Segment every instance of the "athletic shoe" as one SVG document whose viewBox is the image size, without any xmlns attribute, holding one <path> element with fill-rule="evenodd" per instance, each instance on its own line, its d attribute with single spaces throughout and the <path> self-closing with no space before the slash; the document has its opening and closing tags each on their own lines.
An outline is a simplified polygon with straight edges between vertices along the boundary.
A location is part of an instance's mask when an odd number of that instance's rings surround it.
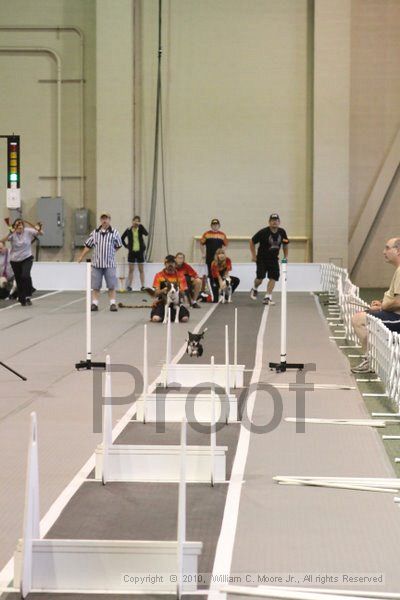
<svg viewBox="0 0 400 600">
<path fill-rule="evenodd" d="M 30 298 L 26 298 L 26 305 L 27 305 L 31 306 L 32 304 L 32 302 Z"/>
<path fill-rule="evenodd" d="M 267 296 L 265 296 L 263 300 L 263 304 L 265 305 L 269 305 L 270 306 L 275 305 L 275 301 L 274 303 L 271 298 Z"/>
<path fill-rule="evenodd" d="M 254 288 L 251 289 L 250 297 L 252 300 L 256 300 L 258 295 L 258 290 Z"/>
<path fill-rule="evenodd" d="M 132 292 L 133 291 L 132 288 L 133 287 L 127 286 L 126 291 L 128 292 Z"/>
<path fill-rule="evenodd" d="M 146 292 L 146 287 L 144 286 L 143 285 L 140 289 L 140 291 L 144 292 L 145 290 Z"/>
<path fill-rule="evenodd" d="M 369 358 L 365 358 L 356 366 L 352 368 L 351 367 L 351 372 L 354 373 L 368 373 L 372 372 L 372 370 L 370 366 Z"/>
<path fill-rule="evenodd" d="M 115 312 L 119 311 L 118 310 L 117 307 L 115 303 L 111 303 L 113 304 L 110 304 L 110 311 Z"/>
<path fill-rule="evenodd" d="M 196 301 L 192 303 L 191 307 L 194 308 L 200 308 L 200 306 Z"/>
<path fill-rule="evenodd" d="M 94 312 L 98 311 L 98 305 L 94 303 L 92 303 L 91 306 L 91 311 Z"/>
</svg>

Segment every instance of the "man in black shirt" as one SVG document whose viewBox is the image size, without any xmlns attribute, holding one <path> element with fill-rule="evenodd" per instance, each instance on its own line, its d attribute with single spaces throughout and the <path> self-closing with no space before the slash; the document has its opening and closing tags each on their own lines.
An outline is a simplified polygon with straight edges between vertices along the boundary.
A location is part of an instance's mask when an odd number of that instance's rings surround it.
<svg viewBox="0 0 400 600">
<path fill-rule="evenodd" d="M 282 245 L 284 256 L 287 260 L 288 254 L 288 246 L 289 242 L 285 230 L 280 227 L 280 219 L 278 214 L 272 213 L 269 219 L 269 226 L 258 231 L 252 238 L 250 242 L 250 248 L 252 256 L 252 260 L 257 264 L 256 278 L 250 295 L 253 300 L 257 300 L 258 288 L 267 274 L 268 280 L 266 295 L 263 300 L 263 304 L 275 304 L 272 301 L 272 292 L 280 276 L 279 265 L 279 252 Z M 256 244 L 260 244 L 256 256 Z"/>
</svg>

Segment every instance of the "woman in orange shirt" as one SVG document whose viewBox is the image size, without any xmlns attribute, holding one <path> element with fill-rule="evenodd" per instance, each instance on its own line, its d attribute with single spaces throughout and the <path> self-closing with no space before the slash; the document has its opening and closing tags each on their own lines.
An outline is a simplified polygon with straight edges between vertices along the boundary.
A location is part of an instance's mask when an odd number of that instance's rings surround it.
<svg viewBox="0 0 400 600">
<path fill-rule="evenodd" d="M 213 295 L 213 302 L 218 302 L 219 296 L 219 290 L 225 288 L 226 284 L 224 280 L 225 277 L 229 276 L 231 281 L 230 284 L 232 288 L 232 294 L 240 283 L 240 279 L 230 274 L 232 267 L 231 259 L 226 256 L 224 248 L 219 248 L 216 252 L 213 260 L 211 264 L 211 283 Z"/>
</svg>

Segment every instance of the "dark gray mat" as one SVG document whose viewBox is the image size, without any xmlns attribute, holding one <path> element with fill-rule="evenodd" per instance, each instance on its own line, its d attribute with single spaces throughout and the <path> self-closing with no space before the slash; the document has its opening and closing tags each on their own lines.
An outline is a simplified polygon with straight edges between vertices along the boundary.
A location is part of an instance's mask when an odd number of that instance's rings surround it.
<svg viewBox="0 0 400 600">
<path fill-rule="evenodd" d="M 209 363 L 213 354 L 216 362 L 220 363 L 225 361 L 225 325 L 229 325 L 230 349 L 230 361 L 233 362 L 234 324 L 234 309 L 238 307 L 238 364 L 246 364 L 246 368 L 252 368 L 254 363 L 255 349 L 255 343 L 260 322 L 264 307 L 261 302 L 256 302 L 252 301 L 247 293 L 238 293 L 234 295 L 234 301 L 230 304 L 219 305 L 207 321 L 204 327 L 208 327 L 204 339 L 204 352 L 201 358 L 190 357 L 185 353 L 180 362 L 185 363 L 196 363 L 204 364 Z M 189 323 L 188 330 L 191 330 Z"/>
<path fill-rule="evenodd" d="M 160 444 L 165 445 L 180 445 L 180 431 L 181 425 L 178 423 L 168 423 L 158 424 L 158 428 L 162 429 L 163 433 L 157 433 L 157 423 L 149 423 L 145 424 L 137 422 L 138 423 L 130 423 L 122 432 L 115 442 L 115 444 L 154 445 Z M 240 425 L 235 423 L 227 425 L 224 423 L 217 432 L 217 445 L 222 446 L 228 446 L 228 451 L 226 457 L 226 462 L 227 478 L 231 477 L 230 476 L 240 430 Z M 188 424 L 187 431 L 187 445 L 210 445 L 210 437 L 209 432 L 210 428 L 207 424 Z M 204 433 L 206 429 L 208 433 Z"/>
<path fill-rule="evenodd" d="M 104 486 L 100 483 L 93 482 L 83 484 L 62 512 L 58 520 L 49 531 L 45 538 L 56 539 L 108 539 L 131 540 L 156 540 L 165 541 L 177 539 L 178 484 L 168 483 L 111 483 Z M 187 541 L 203 541 L 203 549 L 199 562 L 199 572 L 208 573 L 212 571 L 215 549 L 218 539 L 224 508 L 228 484 L 218 484 L 213 487 L 207 484 L 196 484 L 188 483 L 187 488 Z"/>
</svg>

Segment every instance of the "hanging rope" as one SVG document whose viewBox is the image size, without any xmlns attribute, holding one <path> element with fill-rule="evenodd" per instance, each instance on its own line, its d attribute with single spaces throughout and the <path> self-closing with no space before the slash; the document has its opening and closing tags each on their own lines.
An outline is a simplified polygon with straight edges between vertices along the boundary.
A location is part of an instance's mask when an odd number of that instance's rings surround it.
<svg viewBox="0 0 400 600">
<path fill-rule="evenodd" d="M 146 260 L 150 260 L 152 254 L 155 228 L 157 208 L 158 191 L 159 159 L 159 152 L 161 148 L 161 163 L 162 185 L 164 222 L 166 241 L 166 251 L 169 255 L 169 244 L 166 203 L 164 163 L 164 148 L 163 137 L 162 114 L 162 83 L 161 79 L 162 51 L 162 0 L 159 0 L 158 37 L 158 59 L 157 82 L 156 107 L 155 137 L 154 144 L 153 174 L 149 224 L 149 241 L 146 253 Z"/>
</svg>

